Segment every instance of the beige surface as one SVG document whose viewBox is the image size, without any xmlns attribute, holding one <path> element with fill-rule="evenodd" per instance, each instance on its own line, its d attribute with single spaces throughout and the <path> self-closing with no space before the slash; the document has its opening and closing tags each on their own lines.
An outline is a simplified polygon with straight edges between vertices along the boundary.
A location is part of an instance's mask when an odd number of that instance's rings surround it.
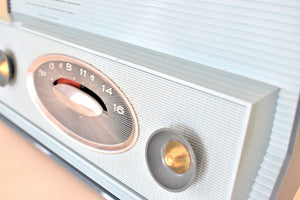
<svg viewBox="0 0 300 200">
<path fill-rule="evenodd" d="M 297 191 L 299 189 L 300 183 L 300 128 L 299 128 L 296 140 L 295 147 L 291 160 L 290 165 L 289 165 L 286 173 L 279 191 L 277 198 L 277 200 L 292 200 L 292 199 L 296 200 L 300 200 L 300 191 Z"/>
<path fill-rule="evenodd" d="M 300 187 L 299 187 L 296 194 L 293 199 L 294 200 L 300 200 Z"/>
<path fill-rule="evenodd" d="M 7 13 L 7 0 L 0 0 L 0 17 L 2 15 L 6 15 Z"/>
<path fill-rule="evenodd" d="M 97 193 L 55 162 L 50 158 L 43 154 L 41 152 L 1 121 L 0 122 L 0 199 L 11 200 L 49 200 L 56 200 L 61 199 L 66 200 L 70 199 L 74 200 L 78 199 L 91 200 L 102 199 Z"/>
</svg>

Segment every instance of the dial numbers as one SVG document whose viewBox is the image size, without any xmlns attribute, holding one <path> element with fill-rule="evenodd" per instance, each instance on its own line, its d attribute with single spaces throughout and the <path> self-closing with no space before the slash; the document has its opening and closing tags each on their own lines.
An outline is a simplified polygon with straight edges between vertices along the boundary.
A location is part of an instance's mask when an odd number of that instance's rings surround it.
<svg viewBox="0 0 300 200">
<path fill-rule="evenodd" d="M 108 153 L 121 152 L 130 148 L 135 142 L 137 138 L 137 119 L 130 103 L 120 89 L 107 77 L 101 72 L 89 65 L 72 58 L 64 56 L 60 56 L 56 59 L 51 56 L 48 60 L 36 61 L 35 67 L 33 75 L 33 85 L 40 100 L 42 105 L 51 116 L 60 129 L 61 129 L 69 135 L 85 144 L 96 148 L 101 151 Z M 60 79 L 66 79 L 78 83 L 82 91 L 93 98 L 98 102 L 102 102 L 100 106 L 105 107 L 104 111 L 100 116 L 94 117 L 83 116 L 75 111 L 77 109 L 71 109 L 58 100 L 53 93 L 54 82 Z M 66 80 L 64 84 L 69 83 Z"/>
<path fill-rule="evenodd" d="M 56 68 L 59 69 L 65 69 L 66 74 L 63 72 L 59 73 L 57 79 L 63 77 L 69 78 L 70 76 L 69 72 L 74 72 L 71 74 L 75 74 L 76 75 L 72 78 L 74 81 L 74 78 L 83 85 L 88 88 L 95 88 L 99 87 L 98 83 L 103 83 L 101 87 L 102 87 L 101 92 L 98 93 L 99 97 L 106 100 L 106 102 L 111 102 L 107 104 L 110 109 L 111 113 L 116 114 L 123 115 L 125 114 L 125 110 L 127 110 L 126 105 L 113 103 L 123 101 L 120 99 L 122 98 L 117 95 L 117 97 L 109 99 L 109 95 L 110 97 L 116 93 L 114 89 L 104 81 L 98 77 L 97 76 L 98 80 L 96 81 L 98 86 L 94 85 L 95 77 L 93 73 L 88 70 L 79 66 L 77 66 L 71 63 L 66 62 L 52 61 L 53 62 L 46 63 L 39 68 L 37 76 L 46 76 L 47 72 L 47 70 L 44 66 L 48 66 L 48 68 L 52 70 Z M 52 75 L 51 71 L 51 76 L 57 76 L 56 72 Z M 51 78 L 50 80 L 51 82 L 56 78 Z"/>
<path fill-rule="evenodd" d="M 113 95 L 113 89 L 110 87 L 105 86 L 107 85 L 102 85 L 102 92 L 110 95 Z"/>
</svg>

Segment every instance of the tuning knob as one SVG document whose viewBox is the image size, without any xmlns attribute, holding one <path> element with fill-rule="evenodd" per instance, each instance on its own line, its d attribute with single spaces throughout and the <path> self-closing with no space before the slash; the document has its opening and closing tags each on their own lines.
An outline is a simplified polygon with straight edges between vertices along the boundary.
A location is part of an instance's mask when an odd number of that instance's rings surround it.
<svg viewBox="0 0 300 200">
<path fill-rule="evenodd" d="M 167 190 L 174 192 L 180 192 L 184 190 L 190 186 L 195 176 L 196 170 L 196 158 L 192 147 L 189 143 L 183 136 L 171 129 L 167 128 L 163 128 L 157 130 L 150 136 L 146 146 L 146 159 L 149 171 L 156 182 L 161 186 Z"/>
<path fill-rule="evenodd" d="M 4 86 L 8 84 L 11 79 L 13 75 L 13 67 L 7 56 L 6 57 L 5 53 L 0 50 L 0 86 L 4 87 Z"/>
</svg>

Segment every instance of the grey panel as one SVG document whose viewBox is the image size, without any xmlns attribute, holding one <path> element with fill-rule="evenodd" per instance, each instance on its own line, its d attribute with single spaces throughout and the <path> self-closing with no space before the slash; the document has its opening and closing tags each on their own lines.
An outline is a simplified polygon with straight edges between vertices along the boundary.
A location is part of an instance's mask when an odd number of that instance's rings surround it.
<svg viewBox="0 0 300 200">
<path fill-rule="evenodd" d="M 1 91 L 1 100 L 31 121 L 41 127 L 60 142 L 64 143 L 76 152 L 95 164 L 114 177 L 147 198 L 160 199 L 164 198 L 181 199 L 199 198 L 206 199 L 214 198 L 218 199 L 231 198 L 235 180 L 243 179 L 245 175 L 239 162 L 253 166 L 258 167 L 268 142 L 268 138 L 273 119 L 273 115 L 277 93 L 277 88 L 263 83 L 219 71 L 216 80 L 226 77 L 228 78 L 244 80 L 245 85 L 250 82 L 255 83 L 253 87 L 257 87 L 257 91 L 265 91 L 261 93 L 244 90 L 245 96 L 251 94 L 251 98 L 239 98 L 244 95 L 231 96 L 226 94 L 228 89 L 212 82 L 204 87 L 192 78 L 190 83 L 168 74 L 155 73 L 137 65 L 108 55 L 81 50 L 68 45 L 70 43 L 45 38 L 17 28 L 2 25 L 1 37 L 6 39 L 0 48 L 13 50 L 17 69 L 17 78 L 12 84 Z M 46 120 L 40 117 L 40 113 L 30 98 L 25 84 L 27 71 L 30 65 L 38 56 L 55 52 L 79 58 L 91 64 L 101 70 L 117 84 L 128 98 L 134 107 L 140 123 L 140 135 L 136 144 L 131 150 L 122 154 L 114 155 L 104 155 L 81 147 L 60 131 L 55 130 Z M 194 149 L 196 155 L 201 157 L 202 163 L 198 165 L 197 175 L 192 185 L 185 191 L 177 194 L 169 192 L 160 187 L 151 177 L 146 166 L 144 151 L 145 145 L 150 134 L 156 130 L 164 127 L 168 127 L 178 131 L 188 139 Z M 163 66 L 168 64 L 168 56 L 161 54 L 161 60 L 157 60 L 157 66 Z M 246 185 L 237 185 L 235 190 L 238 194 L 240 189 L 250 190 L 250 182 L 246 181 Z M 195 63 L 191 66 L 200 66 L 196 71 L 198 75 L 205 68 L 210 68 Z M 190 66 L 190 62 L 179 59 L 182 65 Z M 254 148 L 252 140 L 259 142 L 258 146 L 263 148 Z M 256 176 L 256 170 L 251 173 L 250 180 Z M 17 95 L 22 95 L 22 104 L 18 100 Z M 252 151 L 248 152 L 242 147 L 250 147 Z M 151 51 L 144 54 L 146 56 L 152 56 Z M 248 155 L 245 159 L 239 160 L 244 154 Z M 210 75 L 210 70 L 201 76 Z M 218 88 L 217 92 L 209 87 Z M 13 90 L 15 95 L 9 95 Z M 187 71 L 183 76 L 191 73 Z M 228 86 L 233 84 L 230 80 Z M 245 196 L 241 191 L 239 195 Z M 90 177 L 95 178 L 96 174 Z"/>
</svg>

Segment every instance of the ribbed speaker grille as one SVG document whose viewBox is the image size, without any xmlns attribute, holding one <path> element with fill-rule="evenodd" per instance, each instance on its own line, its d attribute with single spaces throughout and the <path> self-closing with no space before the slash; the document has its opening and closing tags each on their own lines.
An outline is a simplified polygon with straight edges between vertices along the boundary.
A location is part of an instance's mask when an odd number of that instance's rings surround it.
<svg viewBox="0 0 300 200">
<path fill-rule="evenodd" d="M 243 136 L 241 133 L 246 117 L 246 107 L 237 104 L 182 85 L 132 68 L 107 60 L 100 60 L 93 57 L 87 57 L 87 61 L 94 64 L 98 67 L 120 86 L 131 102 L 133 104 L 139 119 L 140 133 L 138 141 L 132 150 L 123 154 L 111 156 L 93 154 L 89 154 L 90 158 L 97 161 L 96 163 L 102 168 L 145 197 L 151 199 L 225 199 L 230 196 L 234 175 L 232 170 L 237 162 L 239 143 Z M 168 192 L 157 185 L 147 169 L 145 158 L 145 148 L 148 137 L 157 129 L 163 127 L 169 127 L 173 128 L 186 136 L 198 155 L 198 167 L 196 178 L 193 185 L 186 191 L 179 193 Z M 73 50 L 68 52 L 74 55 Z M 77 56 L 83 57 L 84 53 Z M 214 184 L 214 188 L 210 187 Z"/>
<path fill-rule="evenodd" d="M 111 156 L 87 153 L 84 153 L 88 158 L 94 161 L 103 169 L 133 189 L 147 198 L 152 199 L 225 199 L 230 196 L 234 179 L 234 175 L 233 170 L 238 161 L 239 147 L 239 143 L 243 137 L 242 131 L 246 118 L 246 107 L 225 100 L 176 83 L 159 77 L 106 60 L 99 60 L 92 57 L 88 57 L 87 62 L 94 63 L 105 73 L 120 86 L 131 102 L 134 106 L 139 120 L 140 129 L 140 133 L 138 141 L 134 147 L 128 152 L 118 155 Z M 148 137 L 156 130 L 163 127 L 169 127 L 173 128 L 186 136 L 195 150 L 198 157 L 198 166 L 197 175 L 193 185 L 187 190 L 181 193 L 174 193 L 166 191 L 156 184 L 147 169 L 145 158 L 145 148 Z M 73 50 L 64 49 L 63 51 L 69 54 L 75 55 Z M 85 58 L 84 53 L 75 56 Z M 77 150 L 82 153 L 82 149 Z"/>
</svg>

